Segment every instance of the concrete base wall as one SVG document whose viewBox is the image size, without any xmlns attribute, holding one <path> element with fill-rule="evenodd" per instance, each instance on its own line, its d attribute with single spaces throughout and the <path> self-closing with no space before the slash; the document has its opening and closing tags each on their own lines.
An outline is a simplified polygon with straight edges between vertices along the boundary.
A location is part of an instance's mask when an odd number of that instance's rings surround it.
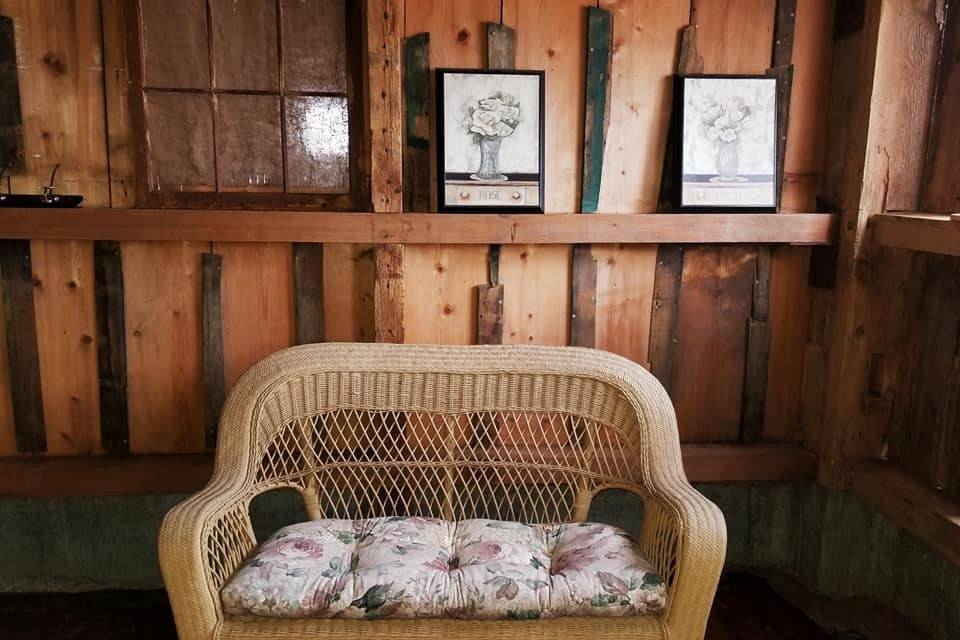
<svg viewBox="0 0 960 640">
<path fill-rule="evenodd" d="M 725 512 L 729 532 L 728 566 L 775 570 L 797 577 L 809 590 L 834 598 L 866 596 L 894 608 L 938 640 L 955 638 L 960 621 L 960 570 L 848 493 L 831 491 L 809 483 L 769 483 L 761 484 L 708 484 L 698 487 Z M 152 589 L 162 587 L 156 552 L 157 530 L 166 511 L 185 496 L 163 496 L 0 500 L 0 591 L 24 592 L 110 589 Z M 281 526 L 305 519 L 302 503 L 294 492 L 279 492 L 258 498 L 251 509 L 255 529 L 260 537 Z M 643 505 L 631 494 L 612 490 L 596 497 L 590 519 L 616 524 L 635 532 L 642 521 Z"/>
</svg>

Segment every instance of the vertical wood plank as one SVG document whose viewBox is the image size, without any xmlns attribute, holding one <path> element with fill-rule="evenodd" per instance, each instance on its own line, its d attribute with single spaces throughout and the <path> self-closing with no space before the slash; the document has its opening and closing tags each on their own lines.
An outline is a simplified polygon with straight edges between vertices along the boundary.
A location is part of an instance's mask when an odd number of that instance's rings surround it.
<svg viewBox="0 0 960 640">
<path fill-rule="evenodd" d="M 0 456 L 9 456 L 17 453 L 15 429 L 11 392 L 11 385 L 7 341 L 5 313 L 0 313 Z M 5 304 L 3 300 L 4 296 L 3 287 L 0 287 L 0 304 Z"/>
<path fill-rule="evenodd" d="M 684 253 L 683 245 L 661 245 L 657 247 L 650 325 L 649 352 L 650 369 L 669 392 L 673 392 L 673 374 L 677 352 L 677 318 L 680 298 Z M 696 49 L 696 26 L 692 24 L 684 27 L 680 33 L 676 70 L 678 74 L 702 73 L 703 69 L 703 60 Z M 678 150 L 672 145 L 665 149 L 661 169 L 660 192 L 657 206 L 665 211 L 669 209 L 675 186 L 673 167 Z M 675 114 L 669 116 L 670 128 L 678 126 Z"/>
<path fill-rule="evenodd" d="M 430 97 L 431 93 L 429 84 L 430 46 L 430 33 L 418 33 L 404 38 L 404 58 L 405 140 L 403 169 L 404 181 L 404 211 L 428 211 L 430 207 L 431 192 L 430 179 Z"/>
<path fill-rule="evenodd" d="M 496 22 L 487 22 L 487 69 L 516 69 L 516 34 L 515 30 L 503 24 Z"/>
<path fill-rule="evenodd" d="M 374 340 L 374 248 L 370 245 L 336 244 L 324 244 L 323 286 L 324 292 L 324 336 L 329 341 L 346 341 L 369 342 Z"/>
<path fill-rule="evenodd" d="M 0 15 L 0 170 L 11 174 L 24 171 L 24 153 L 22 129 L 22 117 L 17 69 L 17 60 L 13 18 Z"/>
<path fill-rule="evenodd" d="M 92 242 L 41 242 L 33 241 L 31 248 L 33 260 L 34 298 L 48 452 L 52 454 L 90 454 L 99 452 L 100 442 L 95 302 L 95 280 Z"/>
<path fill-rule="evenodd" d="M 661 245 L 658 249 L 657 256 L 656 277 L 654 282 L 652 312 L 650 324 L 649 359 L 650 369 L 670 394 L 673 389 L 673 371 L 676 359 L 677 341 L 677 311 L 679 307 L 683 264 L 683 245 Z"/>
<path fill-rule="evenodd" d="M 130 106 L 130 92 L 131 82 L 128 66 L 129 60 L 127 47 L 131 41 L 126 30 L 131 18 L 127 13 L 134 8 L 125 0 L 102 0 L 103 60 L 103 77 L 106 118 L 107 152 L 109 187 L 109 202 L 111 207 L 133 207 L 135 203 L 135 185 L 136 173 L 133 141 L 136 137 Z"/>
<path fill-rule="evenodd" d="M 230 389 L 241 375 L 251 366 L 270 353 L 295 344 L 296 334 L 294 283 L 294 257 L 291 245 L 283 243 L 218 243 L 213 244 L 213 252 L 222 257 L 222 314 L 224 363 L 223 368 L 226 390 Z"/>
<path fill-rule="evenodd" d="M 597 263 L 592 253 L 590 245 L 582 244 L 575 244 L 572 249 L 571 274 L 570 345 L 591 348 L 595 347 L 596 330 L 595 326 L 597 281 Z"/>
<path fill-rule="evenodd" d="M 599 210 L 605 212 L 652 212 L 657 210 L 662 163 L 667 144 L 672 94 L 671 76 L 676 66 L 678 32 L 689 20 L 689 0 L 635 0 L 631 2 L 601 0 L 600 5 L 613 13 L 613 47 L 611 71 L 609 129 L 603 162 L 604 170 L 600 188 Z M 594 245 L 592 249 L 598 268 L 596 347 L 619 353 L 643 365 L 650 360 L 650 330 L 658 247 L 634 245 Z"/>
<path fill-rule="evenodd" d="M 752 302 L 756 249 L 745 247 L 698 246 L 685 249 L 680 301 L 677 311 L 677 349 L 673 377 L 673 388 L 682 438 L 688 441 L 716 442 L 738 440 L 740 436 L 745 368 L 746 337 Z M 763 73 L 771 63 L 776 0 L 697 0 L 693 3 L 692 22 L 696 29 L 696 49 L 705 73 Z M 708 332 L 701 330 L 705 325 L 713 328 Z"/>
<path fill-rule="evenodd" d="M 124 296 L 128 366 L 128 400 L 131 453 L 183 453 L 204 451 L 205 445 L 202 345 L 202 255 L 209 250 L 209 243 L 152 242 L 128 242 L 123 245 Z"/>
<path fill-rule="evenodd" d="M 99 392 L 100 438 L 102 448 L 109 453 L 129 453 L 129 427 L 127 393 L 126 335 L 123 300 L 123 275 L 120 243 L 113 241 L 96 241 L 94 245 L 94 265 Z"/>
<path fill-rule="evenodd" d="M 473 288 L 487 281 L 487 247 L 473 246 L 409 245 L 403 248 L 407 267 L 404 280 L 406 325 L 405 342 L 469 344 L 475 340 L 478 329 L 478 300 Z M 467 3 L 452 3 L 441 0 L 411 0 L 406 7 L 406 31 L 408 38 L 416 38 L 418 34 L 429 33 L 429 67 L 454 67 L 481 68 L 484 62 L 486 30 L 485 22 L 499 20 L 500 0 L 485 0 Z M 427 197 L 417 197 L 417 206 L 427 204 L 431 210 L 436 190 L 436 150 L 429 141 L 427 156 L 430 167 Z M 432 140 L 432 130 L 425 128 L 428 140 Z M 420 188 L 405 184 L 405 191 Z M 432 86 L 426 86 L 426 92 L 432 96 Z"/>
<path fill-rule="evenodd" d="M 545 141 L 545 209 L 551 213 L 576 212 L 580 207 L 580 198 L 584 96 L 586 24 L 586 7 L 597 4 L 586 0 L 503 0 L 502 22 L 518 32 L 516 63 L 519 68 L 545 69 L 547 75 L 545 105 L 546 129 L 549 133 Z M 567 276 L 570 272 L 571 248 L 563 246 L 509 245 L 502 250 L 500 274 L 504 287 L 504 343 L 569 344 L 569 324 L 570 294 Z"/>
<path fill-rule="evenodd" d="M 783 160 L 780 212 L 815 211 L 822 182 L 826 136 L 826 114 L 828 109 L 834 6 L 834 0 L 808 0 L 798 3 L 782 0 L 778 4 L 773 63 L 780 66 L 788 60 L 793 70 L 789 104 L 789 126 Z M 819 345 L 807 345 L 807 331 L 811 318 L 811 291 L 807 283 L 812 251 L 806 247 L 781 246 L 773 248 L 771 268 L 770 347 L 763 439 L 779 441 L 799 441 L 804 435 L 800 412 L 804 382 L 803 368 L 792 364 L 805 361 L 807 349 L 814 359 L 820 357 Z M 791 28 L 789 19 L 792 11 L 794 15 Z"/>
<path fill-rule="evenodd" d="M 477 321 L 476 344 L 501 344 L 503 340 L 503 310 L 504 288 L 499 282 L 501 247 L 498 243 L 489 247 L 487 259 L 488 283 L 477 285 Z M 514 69 L 516 64 L 516 31 L 500 23 L 487 22 L 487 68 L 492 69 Z"/>
<path fill-rule="evenodd" d="M 767 389 L 771 332 L 769 320 L 771 266 L 772 260 L 771 247 L 758 247 L 754 273 L 752 305 L 747 325 L 747 333 L 743 390 L 743 405 L 741 425 L 741 438 L 747 442 L 755 442 L 761 439 L 764 424 Z"/>
<path fill-rule="evenodd" d="M 587 7 L 586 64 L 583 157 L 580 211 L 584 213 L 596 213 L 598 205 L 607 129 L 609 121 L 610 74 L 612 55 L 612 18 L 609 11 L 596 7 Z M 571 346 L 595 347 L 596 341 L 597 264 L 589 245 L 576 244 L 572 247 L 569 332 Z"/>
<path fill-rule="evenodd" d="M 960 8 L 956 2 L 948 2 L 946 9 L 942 44 L 940 48 L 936 91 L 931 122 L 930 136 L 926 152 L 923 183 L 922 210 L 943 213 L 960 211 L 960 173 L 955 168 L 960 165 L 960 145 L 956 144 L 960 129 L 960 61 Z"/>
<path fill-rule="evenodd" d="M 324 245 L 315 243 L 293 243 L 296 344 L 318 343 L 325 341 L 324 285 Z"/>
<path fill-rule="evenodd" d="M 605 145 L 609 119 L 610 78 L 613 46 L 613 29 L 611 12 L 591 5 L 587 11 L 586 74 L 582 181 L 580 210 L 584 213 L 595 213 L 598 208 Z"/>
<path fill-rule="evenodd" d="M 222 294 L 221 282 L 222 276 L 222 257 L 212 253 L 204 253 L 202 257 L 203 299 L 202 321 L 203 325 L 203 370 L 205 445 L 208 450 L 216 447 L 217 429 L 221 411 L 225 398 L 224 348 Z"/>
<path fill-rule="evenodd" d="M 11 393 L 17 450 L 21 452 L 37 453 L 46 451 L 47 447 L 34 307 L 33 278 L 30 256 L 30 242 L 21 240 L 2 240 L 0 244 L 0 273 L 4 294 L 4 308 Z"/>
</svg>

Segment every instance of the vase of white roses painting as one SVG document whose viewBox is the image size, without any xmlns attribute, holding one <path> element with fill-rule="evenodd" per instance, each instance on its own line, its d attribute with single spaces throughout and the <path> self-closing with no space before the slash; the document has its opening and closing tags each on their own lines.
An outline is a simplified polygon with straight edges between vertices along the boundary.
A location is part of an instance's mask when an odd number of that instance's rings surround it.
<svg viewBox="0 0 960 640">
<path fill-rule="evenodd" d="M 707 139 L 715 143 L 717 151 L 716 158 L 717 177 L 710 179 L 714 182 L 741 182 L 747 179 L 738 175 L 740 166 L 740 142 L 745 129 L 749 128 L 753 121 L 751 108 L 742 98 L 731 98 L 720 101 L 708 99 L 702 110 L 701 122 L 705 129 Z"/>
<path fill-rule="evenodd" d="M 505 181 L 509 178 L 500 172 L 499 165 L 500 150 L 503 139 L 513 134 L 520 122 L 520 104 L 513 96 L 498 92 L 477 101 L 477 105 L 468 107 L 467 116 L 463 122 L 463 127 L 472 137 L 473 143 L 479 147 L 480 155 L 480 162 L 478 170 L 470 175 L 471 179 L 479 181 Z"/>
</svg>

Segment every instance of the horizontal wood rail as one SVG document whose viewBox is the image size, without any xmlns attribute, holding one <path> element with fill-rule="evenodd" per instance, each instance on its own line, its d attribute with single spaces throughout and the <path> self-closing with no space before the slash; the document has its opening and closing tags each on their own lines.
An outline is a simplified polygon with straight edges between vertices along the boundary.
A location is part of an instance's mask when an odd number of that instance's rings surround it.
<svg viewBox="0 0 960 640">
<path fill-rule="evenodd" d="M 457 214 L 414 213 L 391 215 L 321 212 L 79 208 L 75 209 L 38 209 L 0 208 L 0 238 L 63 240 L 210 241 L 448 244 L 701 243 L 749 243 L 830 244 L 837 238 L 837 216 L 817 213 L 781 214 L 734 213 L 696 214 Z"/>
<path fill-rule="evenodd" d="M 868 222 L 876 242 L 882 246 L 947 255 L 960 256 L 960 219 L 949 215 L 917 213 L 885 213 L 872 216 Z"/>
<path fill-rule="evenodd" d="M 952 500 L 888 462 L 866 462 L 855 467 L 853 479 L 853 490 L 856 495 L 896 524 L 919 538 L 951 561 L 960 566 L 960 501 Z"/>
<path fill-rule="evenodd" d="M 16 457 L 0 458 L 0 498 L 25 498 L 79 496 L 138 495 L 194 492 L 201 488 L 212 474 L 213 457 L 204 453 L 184 455 L 79 456 L 75 457 Z M 736 482 L 759 481 L 811 480 L 816 476 L 817 459 L 813 453 L 798 446 L 784 445 L 682 445 L 684 462 L 689 479 L 695 482 Z"/>
</svg>

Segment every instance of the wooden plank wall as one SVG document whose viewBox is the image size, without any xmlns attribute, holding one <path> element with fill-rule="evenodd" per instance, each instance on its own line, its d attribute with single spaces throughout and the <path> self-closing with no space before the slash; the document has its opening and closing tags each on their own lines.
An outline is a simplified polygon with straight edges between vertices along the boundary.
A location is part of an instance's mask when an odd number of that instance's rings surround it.
<svg viewBox="0 0 960 640">
<path fill-rule="evenodd" d="M 587 7 L 599 5 L 613 14 L 613 37 L 609 127 L 603 159 L 599 212 L 651 214 L 657 210 L 681 28 L 695 24 L 698 51 L 707 72 L 763 73 L 771 63 L 777 0 L 399 0 L 391 17 L 406 37 L 429 33 L 429 67 L 486 65 L 486 22 L 500 23 L 516 31 L 516 67 L 547 70 L 546 208 L 550 213 L 577 212 L 580 207 Z M 202 343 L 202 254 L 221 254 L 225 385 L 228 390 L 245 368 L 265 354 L 296 342 L 293 248 L 288 244 L 238 243 L 124 242 L 120 245 L 126 339 L 129 448 L 132 453 L 200 452 L 205 448 Z M 0 14 L 13 17 L 17 34 L 27 170 L 14 178 L 14 188 L 33 192 L 59 161 L 61 190 L 83 192 L 88 204 L 131 207 L 135 185 L 125 46 L 126 3 L 121 0 L 0 0 Z M 753 298 L 757 248 L 687 246 L 679 291 L 678 339 L 671 385 L 685 442 L 735 442 L 741 440 L 747 322 Z M 92 242 L 31 242 L 39 353 L 48 454 L 101 454 L 93 256 Z M 470 343 L 476 339 L 476 286 L 488 282 L 487 246 L 408 246 L 401 249 L 402 333 L 405 342 Z M 823 158 L 833 0 L 798 0 L 795 20 L 794 75 L 783 206 L 786 211 L 815 211 Z M 810 319 L 806 248 L 773 249 L 770 300 L 771 345 L 762 440 L 801 442 L 799 355 L 804 352 Z M 499 274 L 504 288 L 503 343 L 568 344 L 571 248 L 567 246 L 503 246 Z M 590 249 L 597 264 L 595 345 L 648 365 L 657 247 L 595 244 Z M 324 336 L 328 340 L 373 340 L 377 330 L 377 302 L 386 300 L 373 289 L 377 258 L 371 246 L 327 244 L 323 251 Z M 4 341 L 0 339 L 0 456 L 17 454 Z M 374 195 L 378 210 L 389 211 L 401 195 L 388 190 Z M 436 170 L 431 148 L 427 198 L 433 198 Z M 406 194 L 405 202 L 424 202 L 423 194 Z M 402 104 L 400 96 L 388 93 L 387 103 Z"/>
</svg>

